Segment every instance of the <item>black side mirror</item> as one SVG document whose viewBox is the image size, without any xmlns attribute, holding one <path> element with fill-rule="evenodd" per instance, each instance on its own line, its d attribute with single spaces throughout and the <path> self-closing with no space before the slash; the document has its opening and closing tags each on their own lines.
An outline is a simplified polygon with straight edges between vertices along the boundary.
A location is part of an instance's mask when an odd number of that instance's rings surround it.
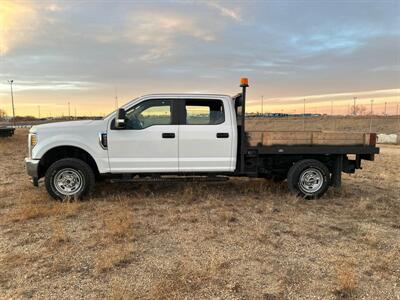
<svg viewBox="0 0 400 300">
<path fill-rule="evenodd" d="M 122 108 L 121 108 L 117 110 L 117 113 L 115 117 L 115 128 L 120 129 L 124 129 L 126 126 L 125 122 L 126 116 L 126 111 Z"/>
</svg>

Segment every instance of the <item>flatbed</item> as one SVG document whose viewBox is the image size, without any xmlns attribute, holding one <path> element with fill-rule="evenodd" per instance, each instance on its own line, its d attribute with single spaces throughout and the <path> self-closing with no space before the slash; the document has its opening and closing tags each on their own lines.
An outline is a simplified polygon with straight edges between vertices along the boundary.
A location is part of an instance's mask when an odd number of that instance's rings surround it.
<svg viewBox="0 0 400 300">
<path fill-rule="evenodd" d="M 14 134 L 15 130 L 15 128 L 9 127 L 4 127 L 0 128 L 0 137 L 10 137 Z"/>
</svg>

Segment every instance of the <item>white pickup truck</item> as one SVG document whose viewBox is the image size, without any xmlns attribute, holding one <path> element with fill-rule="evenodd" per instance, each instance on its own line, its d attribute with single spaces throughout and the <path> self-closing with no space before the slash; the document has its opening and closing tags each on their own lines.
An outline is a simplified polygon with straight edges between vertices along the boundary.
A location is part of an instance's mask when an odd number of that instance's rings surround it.
<svg viewBox="0 0 400 300">
<path fill-rule="evenodd" d="M 352 173 L 361 166 L 361 159 L 374 160 L 374 154 L 379 153 L 372 135 L 367 144 L 322 145 L 304 144 L 271 144 L 267 145 L 250 143 L 249 132 L 245 132 L 245 106 L 247 79 L 241 79 L 242 92 L 235 96 L 203 94 L 155 94 L 143 96 L 133 100 L 101 120 L 74 121 L 46 124 L 32 127 L 29 133 L 28 142 L 29 156 L 25 160 L 27 171 L 31 177 L 34 185 L 38 186 L 40 178 L 44 177 L 47 191 L 55 199 L 63 199 L 71 197 L 82 198 L 93 190 L 96 179 L 105 177 L 113 181 L 122 181 L 203 180 L 225 180 L 233 176 L 259 177 L 280 180 L 287 179 L 290 190 L 306 198 L 314 198 L 323 195 L 330 185 L 340 186 L 342 171 Z M 355 154 L 355 160 L 348 159 L 347 154 Z"/>
</svg>

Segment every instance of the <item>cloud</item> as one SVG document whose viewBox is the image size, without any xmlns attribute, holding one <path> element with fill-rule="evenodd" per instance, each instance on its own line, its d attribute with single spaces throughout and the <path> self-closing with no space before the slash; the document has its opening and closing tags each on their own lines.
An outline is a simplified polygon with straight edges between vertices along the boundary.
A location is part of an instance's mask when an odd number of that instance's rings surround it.
<svg viewBox="0 0 400 300">
<path fill-rule="evenodd" d="M 59 5 L 56 3 L 51 3 L 44 8 L 47 10 L 53 12 L 58 12 L 63 11 L 63 8 Z"/>
<path fill-rule="evenodd" d="M 235 20 L 236 21 L 241 22 L 242 20 L 239 11 L 225 7 L 226 6 L 223 6 L 217 2 L 213 1 L 209 1 L 211 2 L 205 2 L 207 6 L 208 6 L 215 9 L 223 16 L 229 17 Z"/>
<path fill-rule="evenodd" d="M 22 43 L 30 42 L 35 36 L 35 31 L 39 26 L 41 22 L 37 9 L 32 3 L 3 0 L 0 6 L 0 55 L 3 55 L 15 47 Z"/>
<path fill-rule="evenodd" d="M 21 45 L 28 44 L 33 41 L 40 35 L 42 28 L 48 23 L 54 23 L 53 14 L 59 12 L 63 11 L 63 7 L 58 4 L 51 2 L 45 0 L 41 2 L 20 1 L 6 0 L 1 0 L 0 11 L 0 56 L 5 54 Z"/>
<path fill-rule="evenodd" d="M 132 15 L 128 23 L 128 27 L 125 34 L 126 39 L 135 44 L 145 46 L 146 53 L 139 58 L 146 61 L 154 61 L 169 56 L 180 47 L 185 46 L 177 43 L 180 38 L 190 38 L 206 42 L 214 41 L 216 37 L 213 32 L 194 18 L 174 13 L 170 13 L 140 12 L 142 13 Z"/>
</svg>

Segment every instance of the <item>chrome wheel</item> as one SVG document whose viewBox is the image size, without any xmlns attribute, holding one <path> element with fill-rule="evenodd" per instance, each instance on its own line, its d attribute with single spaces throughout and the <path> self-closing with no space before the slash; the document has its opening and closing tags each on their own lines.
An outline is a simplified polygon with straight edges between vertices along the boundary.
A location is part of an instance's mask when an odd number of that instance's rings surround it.
<svg viewBox="0 0 400 300">
<path fill-rule="evenodd" d="M 77 170 L 70 168 L 65 168 L 60 170 L 55 174 L 54 179 L 54 186 L 59 193 L 66 196 L 70 196 L 76 194 L 81 191 L 84 184 L 84 178 L 81 172 Z"/>
<path fill-rule="evenodd" d="M 315 168 L 309 168 L 305 170 L 300 174 L 299 183 L 298 187 L 299 186 L 300 190 L 306 194 L 311 194 L 315 193 L 320 190 L 323 185 L 324 181 L 324 178 L 321 171 Z"/>
</svg>

